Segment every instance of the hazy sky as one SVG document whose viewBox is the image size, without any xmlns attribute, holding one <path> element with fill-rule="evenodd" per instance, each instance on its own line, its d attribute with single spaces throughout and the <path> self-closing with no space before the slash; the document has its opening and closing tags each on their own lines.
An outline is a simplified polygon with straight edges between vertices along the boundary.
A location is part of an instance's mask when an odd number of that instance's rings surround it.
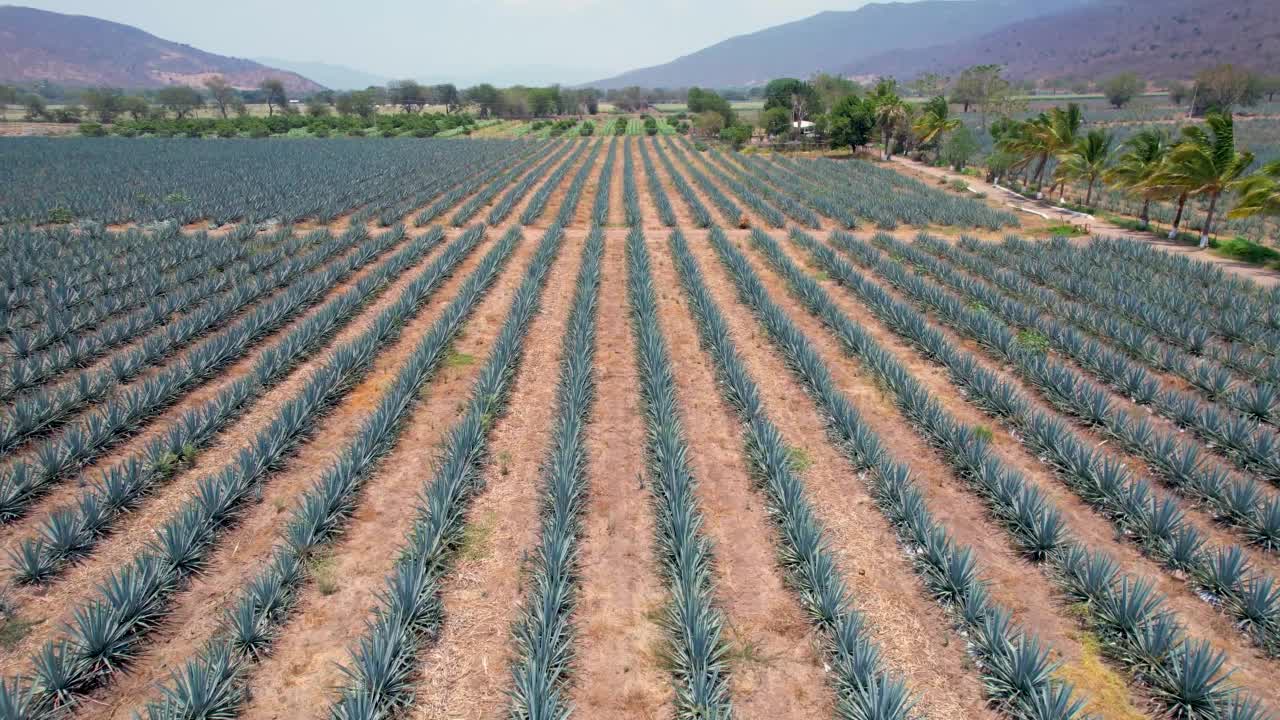
<svg viewBox="0 0 1280 720">
<path fill-rule="evenodd" d="M 854 9 L 866 0 L 485 0 L 469 2 L 461 0 L 218 0 L 209 3 L 190 0 L 0 0 L 60 12 L 90 15 L 135 26 L 166 39 L 187 43 L 208 51 L 243 57 L 270 57 L 341 64 L 391 77 L 416 76 L 426 79 L 439 75 L 485 76 L 501 82 L 504 75 L 544 66 L 549 76 L 567 82 L 584 82 L 625 70 L 661 63 L 731 36 L 806 17 L 818 11 Z"/>
</svg>

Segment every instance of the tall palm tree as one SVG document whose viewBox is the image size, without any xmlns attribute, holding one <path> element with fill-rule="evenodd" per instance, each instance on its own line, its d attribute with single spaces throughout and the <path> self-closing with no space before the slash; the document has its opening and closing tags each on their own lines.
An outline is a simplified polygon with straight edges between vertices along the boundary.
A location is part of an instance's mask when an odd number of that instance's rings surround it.
<svg viewBox="0 0 1280 720">
<path fill-rule="evenodd" d="M 1051 153 L 1049 122 L 1048 116 L 1042 113 L 1036 117 L 1010 128 L 1002 137 L 996 146 L 998 150 L 1017 160 L 1010 165 L 1010 170 L 1017 174 L 1025 171 L 1034 162 L 1038 163 L 1032 179 L 1038 179 Z"/>
<path fill-rule="evenodd" d="M 1140 217 L 1141 229 L 1146 230 L 1150 225 L 1150 203 L 1156 197 L 1155 193 L 1142 187 L 1160 168 L 1167 157 L 1170 149 L 1169 135 L 1164 130 L 1148 129 L 1140 132 L 1126 141 L 1123 146 L 1125 150 L 1119 156 L 1116 162 L 1104 175 L 1104 180 L 1120 188 L 1135 192 L 1144 200 Z"/>
<path fill-rule="evenodd" d="M 1061 155 L 1054 176 L 1055 180 L 1064 184 L 1068 181 L 1087 181 L 1086 206 L 1092 206 L 1092 191 L 1097 181 L 1104 173 L 1110 160 L 1113 140 L 1112 135 L 1101 130 L 1092 130 L 1075 142 L 1069 150 Z"/>
<path fill-rule="evenodd" d="M 881 79 L 868 97 L 868 101 L 872 103 L 874 120 L 881 133 L 884 146 L 883 159 L 887 162 L 891 157 L 893 135 L 900 125 L 905 122 L 908 115 L 908 110 L 906 104 L 897 93 L 896 81 L 889 79 Z"/>
<path fill-rule="evenodd" d="M 934 97 L 926 103 L 913 125 L 913 129 L 917 136 L 920 148 L 936 142 L 936 160 L 940 160 L 942 152 L 942 137 L 959 128 L 961 123 L 960 119 L 950 116 L 948 103 L 945 97 L 940 95 Z"/>
<path fill-rule="evenodd" d="M 1161 190 L 1209 198 L 1209 205 L 1199 244 L 1201 248 L 1207 247 L 1218 200 L 1224 192 L 1234 187 L 1255 159 L 1252 153 L 1236 151 L 1232 116 L 1228 114 L 1210 114 L 1206 119 L 1207 128 L 1196 124 L 1182 129 L 1184 138 L 1171 150 L 1167 161 L 1149 182 L 1152 187 Z"/>
<path fill-rule="evenodd" d="M 1280 159 L 1268 164 L 1256 173 L 1238 181 L 1232 189 L 1239 193 L 1239 199 L 1235 207 L 1228 213 L 1229 217 L 1240 218 L 1258 215 L 1280 215 Z"/>
</svg>

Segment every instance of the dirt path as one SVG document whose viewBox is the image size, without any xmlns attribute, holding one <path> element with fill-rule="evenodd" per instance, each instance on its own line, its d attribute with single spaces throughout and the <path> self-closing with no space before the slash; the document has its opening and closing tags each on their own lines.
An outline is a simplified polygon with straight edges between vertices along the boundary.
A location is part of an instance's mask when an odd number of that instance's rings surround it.
<svg viewBox="0 0 1280 720">
<path fill-rule="evenodd" d="M 959 175 L 946 169 L 925 165 L 899 156 L 894 158 L 890 167 L 910 176 L 932 178 L 962 178 L 974 191 L 988 194 L 986 202 L 993 207 L 1018 209 L 1020 218 L 1037 217 L 1055 224 L 1083 225 L 1092 234 L 1141 241 L 1173 254 L 1186 255 L 1195 259 L 1215 264 L 1232 273 L 1252 280 L 1266 288 L 1280 284 L 1280 272 L 1222 257 L 1196 247 L 1170 241 L 1158 234 L 1125 229 L 1092 215 L 1071 211 L 1046 203 L 1029 200 L 1006 189 L 986 182 L 980 178 Z M 1075 242 L 1089 242 L 1089 237 L 1076 238 Z"/>
<path fill-rule="evenodd" d="M 551 272 L 539 314 L 526 339 L 526 349 L 511 391 L 511 403 L 493 430 L 484 488 L 472 501 L 465 544 L 441 595 L 446 617 L 439 641 L 422 657 L 423 674 L 418 683 L 412 716 L 427 719 L 499 717 L 507 704 L 513 651 L 512 630 L 530 588 L 529 581 L 538 535 L 543 486 L 540 470 L 546 459 L 557 410 L 556 396 L 562 345 L 587 231 L 576 229 L 567 234 L 561 254 Z"/>
<path fill-rule="evenodd" d="M 716 562 L 714 576 L 716 603 L 726 613 L 726 639 L 731 645 L 730 679 L 734 708 L 741 718 L 826 718 L 834 715 L 834 693 L 826 684 L 822 667 L 824 660 L 795 594 L 786 586 L 777 561 L 777 538 L 762 497 L 753 491 L 752 478 L 744 460 L 741 430 L 734 412 L 721 401 L 714 371 L 699 345 L 699 337 L 663 234 L 649 237 L 654 277 L 659 290 L 659 316 L 668 340 L 694 476 L 698 479 L 696 496 L 706 518 L 705 532 L 713 544 Z"/>
<path fill-rule="evenodd" d="M 673 699 L 670 678 L 659 656 L 665 637 L 660 622 L 666 598 L 653 550 L 654 524 L 649 492 L 643 486 L 645 427 L 641 414 L 635 348 L 627 312 L 624 244 L 627 230 L 607 230 L 602 269 L 599 326 L 596 339 L 597 397 L 588 434 L 590 491 L 584 516 L 584 532 L 581 545 L 581 593 L 575 619 L 577 638 L 576 682 L 570 698 L 582 717 L 660 720 L 670 716 Z"/>
</svg>

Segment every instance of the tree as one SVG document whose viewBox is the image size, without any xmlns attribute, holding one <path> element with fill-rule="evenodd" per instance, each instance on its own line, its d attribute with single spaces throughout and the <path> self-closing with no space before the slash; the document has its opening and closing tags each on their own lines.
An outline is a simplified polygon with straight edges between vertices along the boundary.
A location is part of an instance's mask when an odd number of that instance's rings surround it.
<svg viewBox="0 0 1280 720">
<path fill-rule="evenodd" d="M 1142 91 L 1143 85 L 1135 73 L 1126 72 L 1110 77 L 1102 82 L 1101 89 L 1113 107 L 1122 108 Z"/>
<path fill-rule="evenodd" d="M 949 106 L 945 97 L 938 95 L 926 103 L 921 114 L 914 123 L 913 128 L 921 147 L 932 145 L 937 148 L 937 159 L 941 161 L 942 141 L 946 134 L 955 130 L 961 125 L 961 121 L 949 115 Z"/>
<path fill-rule="evenodd" d="M 1212 113 L 1206 119 L 1206 127 L 1196 124 L 1182 128 L 1183 139 L 1170 151 L 1168 160 L 1149 183 L 1155 189 L 1208 198 L 1209 204 L 1199 243 L 1200 248 L 1207 247 L 1218 200 L 1225 190 L 1234 189 L 1254 159 L 1253 153 L 1236 151 L 1233 122 L 1231 114 Z"/>
<path fill-rule="evenodd" d="M 478 107 L 480 116 L 486 118 L 500 113 L 502 96 L 499 90 L 492 85 L 487 83 L 475 86 L 464 91 L 463 96 L 468 102 Z"/>
<path fill-rule="evenodd" d="M 35 120 L 46 119 L 48 116 L 47 106 L 44 100 L 40 95 L 33 93 L 29 93 L 22 98 L 22 103 L 25 108 L 25 118 L 28 120 Z"/>
<path fill-rule="evenodd" d="M 1267 95 L 1267 102 L 1273 102 L 1276 94 L 1280 93 L 1280 75 L 1267 75 L 1269 76 L 1260 77 L 1258 81 L 1258 88 L 1261 94 Z"/>
<path fill-rule="evenodd" d="M 448 83 L 436 85 L 432 90 L 432 100 L 437 104 L 445 106 L 446 113 L 451 113 L 459 107 L 461 98 L 458 90 L 455 85 Z"/>
<path fill-rule="evenodd" d="M 0 119 L 7 119 L 8 106 L 13 103 L 17 103 L 18 95 L 17 89 L 11 86 L 0 84 Z"/>
<path fill-rule="evenodd" d="M 1229 112 L 1236 106 L 1253 106 L 1261 99 L 1263 84 L 1260 77 L 1244 68 L 1239 68 L 1231 64 L 1223 64 L 1203 71 L 1197 75 L 1192 91 L 1192 103 L 1191 112 L 1194 117 L 1210 113 L 1220 114 Z"/>
<path fill-rule="evenodd" d="M 1168 94 L 1170 102 L 1176 106 L 1180 106 L 1186 103 L 1191 95 L 1191 89 L 1186 84 L 1175 81 L 1168 84 Z"/>
<path fill-rule="evenodd" d="M 826 133 L 833 147 L 848 147 L 854 152 L 869 141 L 875 122 L 869 102 L 852 95 L 842 100 L 826 115 Z"/>
<path fill-rule="evenodd" d="M 793 127 L 815 115 L 822 112 L 821 100 L 813 86 L 794 78 L 781 78 L 770 81 L 765 87 L 765 110 L 779 107 L 787 109 L 791 116 Z"/>
<path fill-rule="evenodd" d="M 376 115 L 377 110 L 376 103 L 376 96 L 369 90 L 348 92 L 340 95 L 336 101 L 336 108 L 340 115 L 348 117 L 357 116 L 367 121 L 372 121 Z"/>
<path fill-rule="evenodd" d="M 320 95 L 314 95 L 306 101 L 306 113 L 311 117 L 316 118 L 328 116 L 330 112 L 330 105 Z"/>
<path fill-rule="evenodd" d="M 262 81 L 259 86 L 260 92 L 264 95 L 265 103 L 267 104 L 269 117 L 274 115 L 274 110 L 278 107 L 282 112 L 286 111 L 289 106 L 287 92 L 282 81 L 275 78 L 267 78 Z"/>
<path fill-rule="evenodd" d="M 833 108 L 846 97 L 857 95 L 861 93 L 862 89 L 858 84 L 843 77 L 821 73 L 810 79 L 809 84 L 817 94 L 820 106 L 824 108 Z"/>
<path fill-rule="evenodd" d="M 1061 155 L 1059 163 L 1054 174 L 1055 179 L 1064 183 L 1070 181 L 1085 181 L 1087 185 L 1085 205 L 1092 206 L 1092 194 L 1094 186 L 1106 170 L 1110 159 L 1113 137 L 1103 130 L 1091 130 L 1085 136 L 1078 138 L 1071 148 Z"/>
<path fill-rule="evenodd" d="M 1242 218 L 1260 215 L 1280 216 L 1280 159 L 1268 164 L 1256 173 L 1240 180 L 1233 188 L 1238 194 L 1239 200 L 1227 216 L 1235 218 Z"/>
<path fill-rule="evenodd" d="M 968 163 L 979 151 L 980 147 L 976 138 L 966 125 L 960 124 L 956 130 L 950 133 L 944 146 L 941 151 L 941 158 L 957 172 L 964 170 Z"/>
<path fill-rule="evenodd" d="M 883 160 L 887 161 L 892 157 L 893 145 L 892 140 L 899 127 L 906 122 L 908 115 L 907 105 L 898 94 L 896 81 L 889 78 L 882 78 L 866 99 L 871 105 L 875 126 L 880 132 L 883 143 Z"/>
<path fill-rule="evenodd" d="M 1083 123 L 1083 114 L 1079 105 L 1075 103 L 1069 103 L 1066 108 L 1054 107 L 1047 113 L 1043 113 L 1005 133 L 997 145 L 998 149 L 1018 158 L 1011 169 L 1018 170 L 1026 169 L 1034 161 L 1037 167 L 1032 177 L 1038 195 L 1042 187 L 1043 175 L 1049 159 L 1064 153 L 1075 144 L 1079 129 Z"/>
<path fill-rule="evenodd" d="M 962 111 L 967 113 L 973 105 L 983 102 L 987 97 L 993 80 L 998 77 L 1001 71 L 1000 66 L 991 64 L 973 66 L 964 70 L 956 81 L 951 94 L 950 102 L 962 105 Z"/>
<path fill-rule="evenodd" d="M 707 111 L 697 115 L 695 119 L 694 126 L 700 135 L 707 137 L 718 137 L 726 126 L 723 116 L 719 113 L 712 111 Z"/>
<path fill-rule="evenodd" d="M 736 116 L 729 102 L 718 94 L 710 90 L 706 90 L 696 87 L 691 87 L 687 93 L 686 102 L 689 112 L 696 115 L 706 112 L 714 112 L 722 116 L 724 127 L 732 124 L 736 121 Z"/>
<path fill-rule="evenodd" d="M 752 133 L 752 126 L 744 124 L 735 124 L 725 128 L 720 132 L 719 136 L 722 141 L 731 145 L 735 150 L 740 149 L 749 141 Z"/>
<path fill-rule="evenodd" d="M 120 112 L 128 114 L 132 120 L 137 121 L 146 118 L 150 110 L 150 105 L 144 96 L 137 95 L 124 96 L 120 101 Z"/>
<path fill-rule="evenodd" d="M 1150 224 L 1150 204 L 1156 195 L 1145 185 L 1161 168 L 1168 155 L 1170 147 L 1169 136 L 1161 129 L 1147 129 L 1139 132 L 1124 142 L 1123 150 L 1112 167 L 1104 174 L 1104 180 L 1120 188 L 1136 194 L 1144 200 L 1140 216 L 1141 229 L 1146 230 Z"/>
<path fill-rule="evenodd" d="M 784 108 L 776 107 L 763 111 L 760 117 L 760 123 L 768 135 L 776 137 L 788 133 L 792 127 L 790 113 Z"/>
<path fill-rule="evenodd" d="M 162 87 L 156 94 L 157 101 L 161 106 L 174 113 L 176 119 L 180 120 L 184 119 L 194 111 L 204 106 L 203 96 L 194 88 L 182 85 Z"/>
<path fill-rule="evenodd" d="M 406 79 L 389 83 L 387 88 L 389 101 L 393 104 L 400 106 L 405 113 L 415 113 L 428 103 L 429 89 L 424 87 L 412 79 Z"/>
<path fill-rule="evenodd" d="M 228 110 L 234 110 L 237 103 L 242 102 L 239 92 L 224 80 L 223 76 L 215 76 L 204 81 L 204 86 L 208 90 L 213 104 L 224 119 L 228 117 Z"/>
<path fill-rule="evenodd" d="M 104 88 L 89 88 L 80 92 L 80 98 L 87 111 L 96 116 L 101 123 L 105 124 L 113 122 L 115 118 L 122 110 L 123 93 L 120 89 L 102 87 Z"/>
</svg>

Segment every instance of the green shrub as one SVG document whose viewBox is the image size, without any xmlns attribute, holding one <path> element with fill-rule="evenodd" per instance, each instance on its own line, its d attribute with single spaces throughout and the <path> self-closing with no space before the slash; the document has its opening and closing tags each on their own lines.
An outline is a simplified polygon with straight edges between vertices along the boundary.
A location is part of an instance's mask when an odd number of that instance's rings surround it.
<svg viewBox="0 0 1280 720">
<path fill-rule="evenodd" d="M 106 130 L 100 123 L 92 122 L 80 123 L 79 131 L 82 136 L 91 137 L 102 137 L 107 134 Z"/>
<path fill-rule="evenodd" d="M 1274 249 L 1261 245 L 1246 238 L 1238 236 L 1228 240 L 1220 240 L 1212 244 L 1215 254 L 1249 263 L 1256 264 L 1265 264 L 1275 262 L 1280 259 L 1280 253 Z"/>
</svg>

